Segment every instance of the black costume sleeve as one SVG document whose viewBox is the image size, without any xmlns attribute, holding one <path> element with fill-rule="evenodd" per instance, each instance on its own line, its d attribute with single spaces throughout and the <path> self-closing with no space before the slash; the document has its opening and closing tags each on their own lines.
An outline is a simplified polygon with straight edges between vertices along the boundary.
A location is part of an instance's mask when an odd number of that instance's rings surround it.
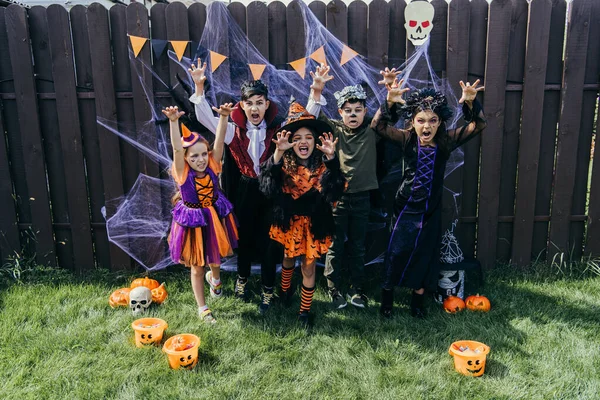
<svg viewBox="0 0 600 400">
<path fill-rule="evenodd" d="M 327 168 L 321 177 L 320 181 L 321 185 L 321 191 L 327 202 L 332 203 L 338 200 L 342 195 L 345 189 L 346 181 L 340 169 L 339 159 L 336 155 L 333 159 L 327 160 L 324 156 L 324 163 Z"/>
<path fill-rule="evenodd" d="M 393 104 L 391 108 L 389 108 L 386 101 L 384 101 L 376 113 L 371 122 L 371 127 L 379 137 L 383 137 L 398 143 L 404 148 L 410 136 L 410 131 L 402 129 L 396 128 L 394 126 L 399 119 L 397 110 L 397 104 Z"/>
<path fill-rule="evenodd" d="M 484 112 L 481 104 L 477 99 L 473 100 L 471 109 L 466 103 L 463 103 L 462 112 L 465 125 L 453 131 L 449 131 L 449 136 L 454 140 L 454 148 L 461 146 L 480 133 L 487 125 Z M 471 130 L 470 125 L 475 122 L 475 125 Z"/>
<path fill-rule="evenodd" d="M 282 172 L 283 160 L 280 160 L 279 163 L 275 163 L 272 155 L 268 160 L 262 163 L 260 167 L 259 182 L 259 187 L 262 193 L 267 197 L 272 199 L 282 193 Z"/>
</svg>

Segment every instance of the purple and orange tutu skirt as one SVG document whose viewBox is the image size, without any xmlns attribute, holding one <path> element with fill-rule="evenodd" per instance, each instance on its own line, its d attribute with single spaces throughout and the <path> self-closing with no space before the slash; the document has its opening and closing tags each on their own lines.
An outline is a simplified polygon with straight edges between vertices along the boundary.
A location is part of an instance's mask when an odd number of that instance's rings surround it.
<svg viewBox="0 0 600 400">
<path fill-rule="evenodd" d="M 180 263 L 189 267 L 194 266 L 220 265 L 222 257 L 230 256 L 238 245 L 238 237 L 237 223 L 232 211 L 232 205 L 224 197 L 220 197 L 212 206 L 200 208 L 188 208 L 181 200 L 176 204 L 172 212 L 173 219 L 168 239 L 171 258 L 175 263 Z"/>
</svg>

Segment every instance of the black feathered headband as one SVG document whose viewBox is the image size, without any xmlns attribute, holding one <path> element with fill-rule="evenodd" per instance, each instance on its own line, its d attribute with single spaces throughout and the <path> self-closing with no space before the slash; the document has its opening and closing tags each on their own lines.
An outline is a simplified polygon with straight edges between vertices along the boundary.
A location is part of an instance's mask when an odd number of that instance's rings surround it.
<svg viewBox="0 0 600 400">
<path fill-rule="evenodd" d="M 430 88 L 426 88 L 410 94 L 403 105 L 400 107 L 399 112 L 400 116 L 405 119 L 411 119 L 419 112 L 427 110 L 430 110 L 439 116 L 443 123 L 452 117 L 453 113 L 449 106 L 446 98 L 442 93 Z"/>
</svg>

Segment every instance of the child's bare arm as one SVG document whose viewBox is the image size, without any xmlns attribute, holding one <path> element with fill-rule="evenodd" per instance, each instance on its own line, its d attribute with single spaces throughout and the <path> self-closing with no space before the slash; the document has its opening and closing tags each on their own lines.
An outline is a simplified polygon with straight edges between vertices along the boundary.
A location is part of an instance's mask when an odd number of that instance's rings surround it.
<svg viewBox="0 0 600 400">
<path fill-rule="evenodd" d="M 181 141 L 181 137 L 179 125 L 179 119 L 184 113 L 183 111 L 179 111 L 177 106 L 165 108 L 162 113 L 169 118 L 170 133 L 170 137 L 173 150 L 173 160 L 176 172 L 179 177 L 183 174 L 185 167 L 184 149 Z"/>
<path fill-rule="evenodd" d="M 204 93 L 204 84 L 206 80 L 205 71 L 207 67 L 207 63 L 202 64 L 201 59 L 198 57 L 197 68 L 193 63 L 188 70 L 195 84 L 195 94 L 198 96 L 202 96 Z"/>
<path fill-rule="evenodd" d="M 333 76 L 329 75 L 330 67 L 324 64 L 317 67 L 315 72 L 310 71 L 310 74 L 313 79 L 313 83 L 310 88 L 311 88 L 310 98 L 311 98 L 317 103 L 320 101 L 321 95 L 326 83 L 334 78 Z"/>
<path fill-rule="evenodd" d="M 218 108 L 214 107 L 213 108 L 219 115 L 219 122 L 218 122 L 215 134 L 215 141 L 213 146 L 212 155 L 213 159 L 219 162 L 222 160 L 224 150 L 224 146 L 225 138 L 228 126 L 228 120 L 229 116 L 234 108 L 232 103 L 225 103 Z"/>
</svg>

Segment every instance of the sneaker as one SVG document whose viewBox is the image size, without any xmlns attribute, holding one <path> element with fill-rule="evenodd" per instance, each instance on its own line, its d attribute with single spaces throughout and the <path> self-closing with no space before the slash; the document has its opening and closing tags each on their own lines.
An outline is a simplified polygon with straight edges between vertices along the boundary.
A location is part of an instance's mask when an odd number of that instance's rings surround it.
<svg viewBox="0 0 600 400">
<path fill-rule="evenodd" d="M 246 301 L 247 297 L 246 286 L 248 282 L 248 280 L 247 279 L 243 281 L 238 277 L 235 284 L 234 293 L 235 297 L 244 301 Z"/>
<path fill-rule="evenodd" d="M 270 308 L 271 302 L 274 296 L 273 289 L 266 289 L 264 287 L 261 296 L 261 302 L 259 305 L 259 312 L 261 315 L 265 315 L 269 308 Z"/>
<path fill-rule="evenodd" d="M 347 302 L 346 301 L 339 291 L 335 288 L 330 288 L 329 291 L 329 296 L 331 300 L 331 303 L 334 309 L 341 309 L 346 307 L 347 306 Z"/>
<path fill-rule="evenodd" d="M 301 327 L 304 329 L 308 330 L 310 327 L 310 313 L 307 311 L 303 311 L 298 314 L 298 321 Z"/>
<path fill-rule="evenodd" d="M 216 285 L 213 284 L 212 273 L 212 271 L 208 270 L 205 275 L 205 278 L 210 287 L 210 293 L 211 297 L 215 298 L 219 298 L 223 296 L 222 287 L 222 283 L 220 282 Z"/>
<path fill-rule="evenodd" d="M 213 315 L 210 309 L 207 309 L 203 311 L 199 311 L 199 315 L 201 320 L 206 323 L 211 324 L 215 324 L 216 322 L 216 320 Z"/>
<path fill-rule="evenodd" d="M 368 297 L 363 293 L 361 289 L 352 289 L 352 287 L 347 295 L 348 302 L 354 306 L 358 308 L 365 308 L 368 304 Z"/>
</svg>

